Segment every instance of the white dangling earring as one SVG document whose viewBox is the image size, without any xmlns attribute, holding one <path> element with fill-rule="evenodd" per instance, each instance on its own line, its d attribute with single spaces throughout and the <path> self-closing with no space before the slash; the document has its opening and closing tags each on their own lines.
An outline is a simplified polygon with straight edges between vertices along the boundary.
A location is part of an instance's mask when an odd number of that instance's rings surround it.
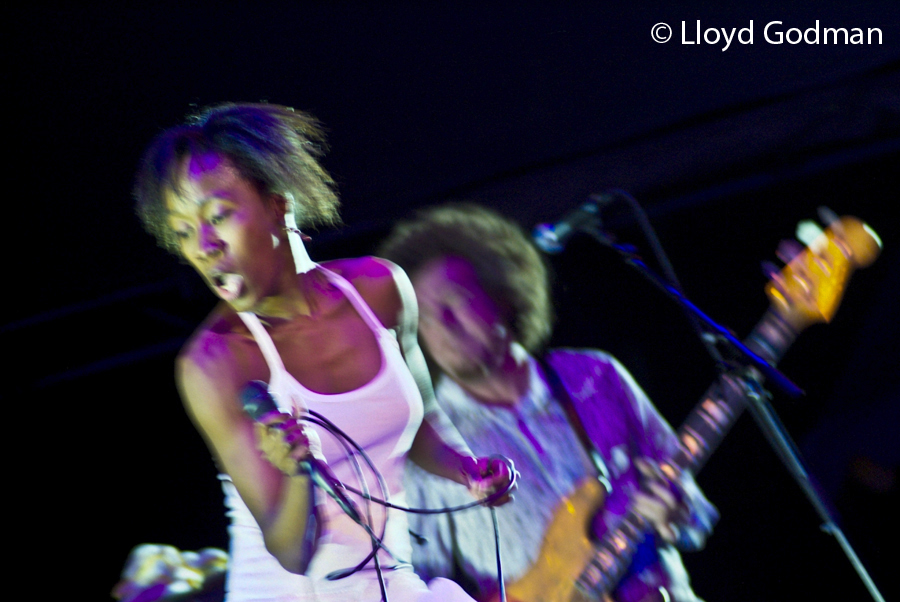
<svg viewBox="0 0 900 602">
<path fill-rule="evenodd" d="M 289 242 L 297 273 L 305 273 L 310 271 L 315 268 L 316 264 L 312 261 L 307 252 L 303 240 L 303 236 L 297 225 L 294 213 L 290 211 L 285 214 L 285 229 L 287 233 Z"/>
</svg>

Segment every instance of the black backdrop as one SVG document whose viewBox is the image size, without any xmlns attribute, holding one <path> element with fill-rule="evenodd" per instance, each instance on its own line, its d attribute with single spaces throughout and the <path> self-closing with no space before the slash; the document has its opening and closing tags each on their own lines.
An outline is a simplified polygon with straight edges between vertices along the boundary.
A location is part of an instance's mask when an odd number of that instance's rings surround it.
<svg viewBox="0 0 900 602">
<path fill-rule="evenodd" d="M 897 472 L 898 385 L 896 216 L 893 206 L 898 188 L 898 8 L 891 2 L 788 4 L 738 2 L 726 9 L 680 3 L 603 6 L 598 3 L 434 4 L 389 3 L 375 10 L 360 3 L 270 3 L 254 8 L 235 2 L 131 9 L 43 4 L 11 12 L 11 80 L 6 139 L 12 162 L 7 186 L 11 231 L 6 240 L 8 303 L 3 331 L 11 466 L 7 490 L 24 526 L 16 545 L 28 559 L 22 579 L 38 599 L 61 588 L 104 599 L 133 544 L 160 541 L 186 549 L 225 544 L 225 524 L 212 462 L 181 408 L 171 380 L 173 354 L 214 301 L 186 268 L 154 247 L 132 216 L 128 193 L 134 165 L 148 138 L 198 105 L 224 100 L 269 100 L 311 110 L 329 126 L 333 150 L 325 162 L 341 183 L 346 227 L 318 234 L 311 253 L 318 259 L 371 252 L 392 221 L 427 203 L 453 198 L 478 199 L 530 224 L 556 218 L 603 186 L 627 186 L 646 207 L 690 297 L 716 319 L 745 334 L 766 308 L 759 261 L 772 258 L 778 241 L 822 205 L 869 220 L 887 242 L 883 258 L 855 277 L 835 323 L 810 329 L 785 359 L 783 369 L 809 393 L 798 401 L 776 395 L 776 407 L 843 516 L 850 537 L 887 594 L 893 580 L 885 554 L 896 537 L 897 481 L 867 481 L 858 457 Z M 792 600 L 804 597 L 866 599 L 864 590 L 748 417 L 743 418 L 698 480 L 724 515 L 706 551 L 687 557 L 699 593 L 709 600 Z M 555 258 L 558 323 L 553 344 L 605 348 L 623 359 L 672 423 L 677 425 L 709 383 L 714 370 L 677 310 L 637 276 L 588 240 L 577 239 Z M 762 25 L 777 18 L 789 26 L 881 27 L 883 45 L 851 47 L 766 45 L 760 40 Z M 729 48 L 652 42 L 651 25 L 699 20 L 711 27 L 742 27 L 755 20 L 755 45 Z M 615 229 L 621 239 L 645 245 L 633 223 L 623 219 Z M 705 147 L 717 123 L 719 147 Z"/>
</svg>

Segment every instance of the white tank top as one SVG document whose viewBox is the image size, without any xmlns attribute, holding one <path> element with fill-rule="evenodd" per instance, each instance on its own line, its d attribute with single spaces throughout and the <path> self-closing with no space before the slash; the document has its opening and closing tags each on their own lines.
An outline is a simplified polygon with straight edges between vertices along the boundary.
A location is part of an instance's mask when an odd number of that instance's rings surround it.
<svg viewBox="0 0 900 602">
<path fill-rule="evenodd" d="M 383 477 L 389 493 L 384 494 L 374 474 L 357 454 L 362 480 L 355 463 L 338 439 L 322 428 L 316 426 L 329 467 L 338 479 L 377 498 L 389 495 L 392 502 L 405 505 L 402 476 L 407 453 L 423 418 L 422 397 L 402 355 L 395 334 L 383 326 L 353 286 L 339 275 L 319 266 L 330 282 L 341 290 L 375 335 L 381 355 L 381 368 L 372 380 L 358 389 L 341 394 L 319 394 L 306 388 L 287 372 L 271 338 L 255 314 L 247 312 L 239 314 L 252 333 L 266 360 L 270 371 L 269 390 L 281 411 L 300 415 L 307 409 L 324 415 L 361 447 Z M 259 527 L 227 475 L 221 475 L 230 520 L 231 564 L 228 580 L 229 602 L 317 599 L 316 594 L 351 599 L 361 580 L 369 582 L 375 573 L 369 568 L 351 577 L 333 581 L 324 579 L 331 572 L 356 566 L 373 551 L 370 536 L 346 515 L 331 499 L 317 491 L 317 504 L 323 527 L 316 553 L 305 577 L 289 573 L 266 551 Z M 371 524 L 392 555 L 383 550 L 378 553 L 383 567 L 399 566 L 409 562 L 411 550 L 405 513 L 370 504 Z M 367 507 L 359 497 L 350 494 L 365 516 Z"/>
</svg>

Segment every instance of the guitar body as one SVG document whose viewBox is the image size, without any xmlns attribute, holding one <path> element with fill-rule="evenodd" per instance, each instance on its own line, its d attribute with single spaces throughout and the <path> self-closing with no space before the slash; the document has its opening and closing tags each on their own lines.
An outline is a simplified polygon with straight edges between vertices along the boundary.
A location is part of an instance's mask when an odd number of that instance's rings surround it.
<svg viewBox="0 0 900 602">
<path fill-rule="evenodd" d="M 522 578 L 507 585 L 507 597 L 509 602 L 577 602 L 590 599 L 581 596 L 574 583 L 594 554 L 594 546 L 587 534 L 591 532 L 591 520 L 605 500 L 606 491 L 596 478 L 588 478 L 580 484 L 572 494 L 557 505 L 553 518 L 543 537 L 540 555 L 536 562 Z M 493 596 L 492 602 L 499 601 L 499 596 Z"/>
</svg>

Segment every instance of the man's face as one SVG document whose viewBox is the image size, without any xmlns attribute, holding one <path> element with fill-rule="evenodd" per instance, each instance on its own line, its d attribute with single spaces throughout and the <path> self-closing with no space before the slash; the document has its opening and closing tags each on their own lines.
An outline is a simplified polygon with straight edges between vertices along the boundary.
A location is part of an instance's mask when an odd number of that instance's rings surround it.
<svg viewBox="0 0 900 602">
<path fill-rule="evenodd" d="M 499 309 L 481 286 L 471 265 L 464 260 L 454 257 L 443 257 L 430 262 L 410 276 L 419 302 L 419 327 L 420 337 L 426 352 L 449 377 L 462 381 L 481 377 L 502 364 L 508 347 L 506 332 Z"/>
</svg>

